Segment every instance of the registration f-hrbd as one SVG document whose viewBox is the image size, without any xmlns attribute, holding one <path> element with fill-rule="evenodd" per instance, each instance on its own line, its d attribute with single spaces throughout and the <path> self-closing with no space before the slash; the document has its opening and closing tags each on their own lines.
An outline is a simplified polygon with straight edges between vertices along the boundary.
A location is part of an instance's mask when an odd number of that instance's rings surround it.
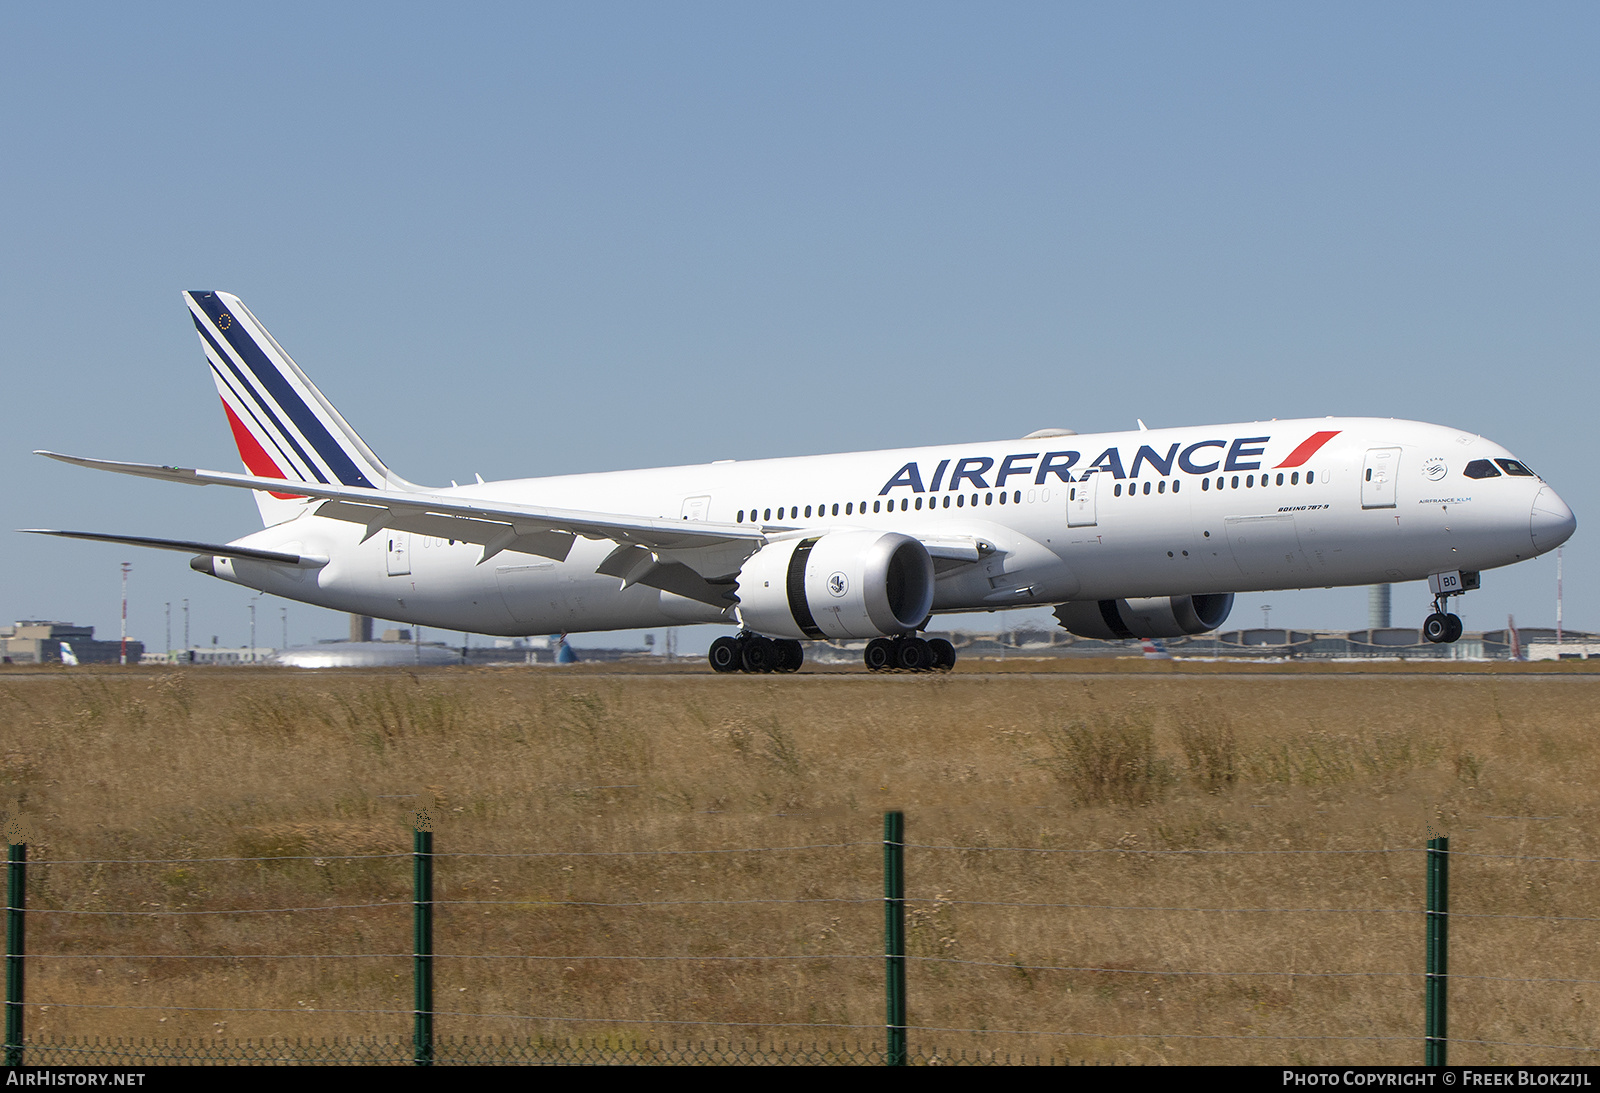
<svg viewBox="0 0 1600 1093">
<path fill-rule="evenodd" d="M 868 667 L 922 670 L 953 665 L 950 645 L 918 636 L 931 614 L 1051 604 L 1069 632 L 1094 638 L 1161 638 L 1206 632 L 1223 624 L 1236 592 L 1428 579 L 1436 601 L 1422 628 L 1430 641 L 1453 642 L 1462 630 L 1447 601 L 1478 586 L 1480 572 L 1551 551 L 1574 533 L 1575 517 L 1556 492 L 1508 450 L 1478 435 L 1436 425 L 1386 419 L 1336 418 L 1079 435 L 1056 428 L 994 442 L 427 487 L 402 480 L 377 457 L 237 297 L 200 290 L 184 294 L 247 474 L 48 455 L 74 464 L 192 485 L 213 484 L 254 490 L 266 528 L 225 544 L 86 532 L 46 533 L 186 551 L 200 572 L 280 596 L 338 610 L 450 629 L 507 636 L 725 622 L 740 631 L 713 644 L 710 661 L 722 671 L 792 670 L 801 666 L 804 639 L 865 638 Z"/>
</svg>

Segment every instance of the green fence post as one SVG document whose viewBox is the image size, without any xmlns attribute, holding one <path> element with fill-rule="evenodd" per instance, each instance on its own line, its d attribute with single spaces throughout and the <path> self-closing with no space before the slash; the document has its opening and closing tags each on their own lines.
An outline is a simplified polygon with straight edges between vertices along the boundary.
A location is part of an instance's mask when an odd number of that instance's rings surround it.
<svg viewBox="0 0 1600 1093">
<path fill-rule="evenodd" d="M 23 1064 L 23 1030 L 26 868 L 26 843 L 10 843 L 7 885 L 6 930 L 6 985 L 4 1031 L 4 1066 L 19 1067 Z"/>
<path fill-rule="evenodd" d="M 1425 997 L 1425 1066 L 1446 1067 L 1447 1029 L 1448 924 L 1448 837 L 1429 839 L 1427 846 L 1426 978 Z"/>
<path fill-rule="evenodd" d="M 434 1063 L 433 934 L 433 908 L 432 831 L 422 829 L 420 824 L 414 832 L 414 1050 L 414 1065 L 429 1066 Z"/>
<path fill-rule="evenodd" d="M 887 1049 L 885 1063 L 892 1066 L 907 1066 L 905 935 L 904 830 L 903 812 L 891 811 L 884 815 L 884 857 Z"/>
</svg>

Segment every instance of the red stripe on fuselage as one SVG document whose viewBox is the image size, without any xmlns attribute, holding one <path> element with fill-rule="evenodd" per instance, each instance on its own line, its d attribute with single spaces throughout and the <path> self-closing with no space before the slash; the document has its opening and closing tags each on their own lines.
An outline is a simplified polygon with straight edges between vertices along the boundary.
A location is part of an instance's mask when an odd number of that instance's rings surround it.
<svg viewBox="0 0 1600 1093">
<path fill-rule="evenodd" d="M 287 479 L 283 473 L 223 399 L 224 409 L 239 452 L 246 467 L 252 475 L 264 478 Z M 299 499 L 304 495 L 269 491 L 272 497 L 280 499 Z"/>
<path fill-rule="evenodd" d="M 1286 460 L 1276 466 L 1278 468 L 1292 468 L 1301 466 L 1307 461 L 1323 446 L 1331 439 L 1338 434 L 1339 430 L 1321 431 L 1315 433 L 1293 450 Z"/>
</svg>

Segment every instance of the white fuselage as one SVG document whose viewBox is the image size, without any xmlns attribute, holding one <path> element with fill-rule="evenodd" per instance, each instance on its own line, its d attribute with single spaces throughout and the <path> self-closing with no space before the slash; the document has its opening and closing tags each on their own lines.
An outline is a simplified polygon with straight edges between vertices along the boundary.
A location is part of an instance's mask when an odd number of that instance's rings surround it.
<svg viewBox="0 0 1600 1093">
<path fill-rule="evenodd" d="M 949 612 L 1102 600 L 1419 580 L 1444 571 L 1484 571 L 1551 550 L 1572 533 L 1572 514 L 1549 487 L 1531 474 L 1467 478 L 1468 462 L 1514 458 L 1491 440 L 1445 427 L 1398 420 L 1329 418 L 1031 439 L 493 482 L 433 491 L 439 495 L 648 517 L 741 523 L 775 538 L 862 529 L 896 531 L 921 539 L 964 536 L 993 547 L 976 560 L 939 565 L 933 610 Z M 443 628 L 503 636 L 739 621 L 737 605 L 724 609 L 596 572 L 616 543 L 580 537 L 564 561 L 507 551 L 483 561 L 480 545 L 385 530 L 364 541 L 361 525 L 314 516 L 307 513 L 236 541 L 239 545 L 328 557 L 326 567 L 299 569 L 218 558 L 215 575 L 264 591 L 324 607 Z"/>
</svg>

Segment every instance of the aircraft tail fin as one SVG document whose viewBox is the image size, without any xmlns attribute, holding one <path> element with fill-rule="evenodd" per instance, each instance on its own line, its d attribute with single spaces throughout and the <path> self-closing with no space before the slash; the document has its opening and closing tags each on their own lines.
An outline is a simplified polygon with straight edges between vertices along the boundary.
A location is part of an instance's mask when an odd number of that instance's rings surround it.
<svg viewBox="0 0 1600 1093">
<path fill-rule="evenodd" d="M 247 470 L 257 476 L 312 483 L 336 484 L 385 490 L 410 491 L 418 488 L 391 472 L 240 300 L 229 293 L 190 290 L 184 294 L 218 390 L 234 440 Z M 288 490 L 254 492 L 264 521 L 269 526 L 296 517 L 312 501 Z"/>
</svg>

